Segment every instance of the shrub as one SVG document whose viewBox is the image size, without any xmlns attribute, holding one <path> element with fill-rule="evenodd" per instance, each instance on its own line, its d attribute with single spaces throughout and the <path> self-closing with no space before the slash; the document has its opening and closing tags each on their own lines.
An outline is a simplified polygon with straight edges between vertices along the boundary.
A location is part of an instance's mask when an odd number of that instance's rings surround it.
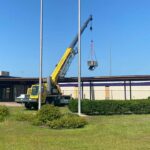
<svg viewBox="0 0 150 150">
<path fill-rule="evenodd" d="M 61 117 L 61 113 L 58 108 L 59 107 L 56 107 L 52 105 L 46 105 L 42 106 L 41 110 L 37 113 L 37 117 L 39 121 L 39 122 L 46 123 L 47 121 L 51 121 L 57 119 L 59 119 Z"/>
<path fill-rule="evenodd" d="M 59 110 L 59 108 L 52 105 L 45 105 L 40 109 L 42 110 L 38 111 L 37 115 L 32 118 L 32 124 L 38 126 L 47 126 L 52 129 L 58 129 L 67 128 L 65 129 L 74 128 L 78 128 L 85 127 L 83 126 L 87 124 L 87 123 L 85 119 L 73 114 L 67 114 L 63 115 Z M 31 121 L 28 117 L 29 116 L 24 115 L 20 117 L 20 120 L 27 120 L 29 119 Z"/>
<path fill-rule="evenodd" d="M 61 120 L 62 119 L 56 119 L 58 120 L 48 121 L 46 124 L 47 126 L 52 129 L 62 129 L 63 128 L 63 124 Z"/>
<path fill-rule="evenodd" d="M 84 127 L 87 123 L 87 120 L 86 122 L 85 118 L 80 117 L 76 115 L 68 114 L 66 115 L 64 115 L 61 120 L 63 123 L 63 127 L 66 128 L 80 128 Z"/>
<path fill-rule="evenodd" d="M 148 100 L 130 100 L 126 101 L 120 100 L 95 100 L 97 101 L 91 100 L 82 100 L 81 103 L 82 114 L 83 113 L 90 115 L 104 115 L 121 114 L 146 114 L 150 113 L 150 101 Z M 77 112 L 78 101 L 76 100 L 71 100 L 69 104 L 69 109 L 73 112 Z"/>
<path fill-rule="evenodd" d="M 83 118 L 80 117 L 76 115 L 71 114 L 67 114 L 65 115 L 59 119 L 51 121 L 48 121 L 47 124 L 50 128 L 55 129 L 59 129 L 64 128 L 68 129 L 75 128 L 80 128 L 84 127 L 87 123 L 87 121 Z"/>
<path fill-rule="evenodd" d="M 9 115 L 9 111 L 8 107 L 4 106 L 0 106 L 0 115 L 1 117 L 5 117 Z"/>
</svg>

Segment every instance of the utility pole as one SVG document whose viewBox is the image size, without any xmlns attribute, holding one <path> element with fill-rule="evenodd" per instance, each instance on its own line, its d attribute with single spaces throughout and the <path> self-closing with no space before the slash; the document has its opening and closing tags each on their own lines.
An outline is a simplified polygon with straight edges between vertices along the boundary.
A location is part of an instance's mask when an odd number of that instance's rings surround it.
<svg viewBox="0 0 150 150">
<path fill-rule="evenodd" d="M 41 105 L 42 91 L 42 62 L 43 48 L 43 0 L 41 0 L 40 3 L 40 65 L 39 70 L 40 68 L 39 73 L 40 71 L 39 76 L 39 94 L 38 107 L 39 111 L 41 109 Z"/>
<path fill-rule="evenodd" d="M 80 117 L 81 113 L 81 32 L 80 34 L 81 28 L 80 30 L 81 26 L 81 2 L 82 1 L 78 0 L 78 114 Z"/>
</svg>

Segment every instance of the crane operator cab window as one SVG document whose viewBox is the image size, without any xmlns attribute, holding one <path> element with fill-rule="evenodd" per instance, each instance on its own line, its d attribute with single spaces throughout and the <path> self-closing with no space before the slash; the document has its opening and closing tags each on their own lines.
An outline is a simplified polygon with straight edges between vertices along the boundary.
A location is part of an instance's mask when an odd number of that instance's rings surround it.
<svg viewBox="0 0 150 150">
<path fill-rule="evenodd" d="M 38 95 L 39 87 L 40 86 L 33 86 L 32 89 L 32 95 Z"/>
<path fill-rule="evenodd" d="M 32 89 L 32 95 L 38 95 L 39 93 L 39 86 L 35 85 L 37 86 L 33 86 Z M 44 87 L 42 87 L 42 94 L 44 91 Z"/>
</svg>

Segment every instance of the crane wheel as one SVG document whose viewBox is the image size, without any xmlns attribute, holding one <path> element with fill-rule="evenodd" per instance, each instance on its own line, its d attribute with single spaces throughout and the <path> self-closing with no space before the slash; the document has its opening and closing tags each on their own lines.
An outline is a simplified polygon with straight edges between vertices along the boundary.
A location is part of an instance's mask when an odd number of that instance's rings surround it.
<svg viewBox="0 0 150 150">
<path fill-rule="evenodd" d="M 32 108 L 32 105 L 29 103 L 25 103 L 25 108 L 29 110 L 33 109 Z"/>
</svg>

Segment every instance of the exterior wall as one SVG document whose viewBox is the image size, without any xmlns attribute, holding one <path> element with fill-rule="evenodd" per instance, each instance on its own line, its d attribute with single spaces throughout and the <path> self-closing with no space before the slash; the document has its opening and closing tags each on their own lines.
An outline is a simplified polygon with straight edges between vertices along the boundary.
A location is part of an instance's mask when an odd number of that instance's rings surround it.
<svg viewBox="0 0 150 150">
<path fill-rule="evenodd" d="M 21 83 L 15 83 L 8 82 L 0 84 L 0 102 L 11 102 L 15 101 L 15 98 L 21 94 L 26 94 L 27 90 L 27 88 L 31 86 L 31 83 L 23 83 L 25 82 Z"/>
<path fill-rule="evenodd" d="M 13 90 L 12 86 L 8 85 L 2 85 L 0 88 L 0 101 L 13 101 L 13 99 L 11 99 L 11 98 L 13 94 Z"/>
<path fill-rule="evenodd" d="M 141 82 L 137 81 L 138 82 L 133 82 L 131 83 L 137 86 L 132 86 L 132 99 L 144 99 L 150 97 L 150 87 L 149 82 L 143 82 L 145 81 Z"/>
<path fill-rule="evenodd" d="M 124 100 L 125 99 L 124 96 L 124 86 L 111 86 L 110 89 L 110 99 L 114 99 L 119 100 L 117 99 L 121 100 Z"/>
<path fill-rule="evenodd" d="M 147 99 L 150 95 L 150 81 L 138 81 L 134 82 L 126 81 L 127 82 L 120 81 L 116 82 L 95 82 L 91 83 L 89 82 L 83 83 L 83 99 L 102 100 L 108 99 L 117 100 L 122 100 L 139 99 Z M 77 98 L 78 96 L 78 84 L 76 83 L 67 83 L 63 84 L 63 82 L 60 86 L 64 94 L 72 95 L 73 98 Z"/>
<path fill-rule="evenodd" d="M 75 84 L 77 83 L 70 83 L 72 84 L 64 83 L 59 85 L 61 86 L 61 88 L 62 94 L 66 95 L 70 95 L 74 98 L 77 98 L 78 96 L 77 86 Z"/>
<path fill-rule="evenodd" d="M 150 97 L 150 80 L 148 81 L 126 81 L 100 82 L 86 82 L 82 83 L 82 97 L 83 99 L 100 100 L 110 99 L 117 100 L 121 100 L 140 99 L 148 99 L 146 98 Z M 32 81 L 20 82 L 22 81 L 10 82 L 12 81 L 6 82 L 6 81 L 0 83 L 0 101 L 13 101 L 16 99 L 14 98 L 18 96 L 21 94 L 25 94 L 27 90 L 27 88 L 36 83 L 38 81 Z M 68 95 L 72 95 L 73 98 L 78 98 L 78 85 L 76 82 L 72 83 L 74 82 L 70 83 L 61 83 L 60 86 L 63 94 Z"/>
<path fill-rule="evenodd" d="M 133 86 L 132 89 L 132 99 L 141 99 L 148 98 L 150 95 L 150 86 Z"/>
<path fill-rule="evenodd" d="M 90 99 L 90 87 L 88 86 L 83 86 L 83 99 Z"/>
<path fill-rule="evenodd" d="M 90 98 L 95 100 L 98 99 L 104 99 L 102 100 L 106 99 L 107 96 L 106 95 L 105 86 L 94 86 L 94 84 L 91 92 L 93 93 L 93 96 Z M 109 92 L 109 91 L 108 90 L 108 92 Z"/>
</svg>

